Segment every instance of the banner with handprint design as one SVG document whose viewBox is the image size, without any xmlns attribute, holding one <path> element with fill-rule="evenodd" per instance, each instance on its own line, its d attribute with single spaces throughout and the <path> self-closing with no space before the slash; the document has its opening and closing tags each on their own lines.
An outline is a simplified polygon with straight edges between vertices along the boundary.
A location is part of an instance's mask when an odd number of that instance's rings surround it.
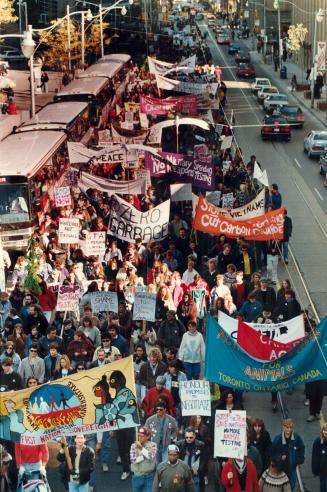
<svg viewBox="0 0 327 492">
<path fill-rule="evenodd" d="M 17 442 L 28 445 L 34 445 L 53 440 L 61 436 L 75 435 L 79 433 L 87 434 L 99 431 L 106 431 L 139 426 L 132 356 L 100 367 L 79 372 L 58 380 L 35 387 L 14 392 L 1 392 L 0 407 L 0 434 L 2 439 Z"/>
</svg>

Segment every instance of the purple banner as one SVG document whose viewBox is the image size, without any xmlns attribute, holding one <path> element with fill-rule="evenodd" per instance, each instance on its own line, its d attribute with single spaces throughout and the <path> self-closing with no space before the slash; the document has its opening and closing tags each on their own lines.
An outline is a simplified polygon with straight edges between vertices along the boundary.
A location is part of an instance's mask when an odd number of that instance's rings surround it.
<svg viewBox="0 0 327 492">
<path fill-rule="evenodd" d="M 168 173 L 169 173 L 173 180 L 184 183 L 190 183 L 201 188 L 208 189 L 214 189 L 214 176 L 212 163 L 202 161 L 198 159 L 181 154 L 162 152 L 160 153 L 163 157 L 171 162 L 172 166 L 159 160 L 152 154 L 145 152 L 145 162 L 146 168 L 150 170 L 151 177 L 159 177 Z"/>
</svg>

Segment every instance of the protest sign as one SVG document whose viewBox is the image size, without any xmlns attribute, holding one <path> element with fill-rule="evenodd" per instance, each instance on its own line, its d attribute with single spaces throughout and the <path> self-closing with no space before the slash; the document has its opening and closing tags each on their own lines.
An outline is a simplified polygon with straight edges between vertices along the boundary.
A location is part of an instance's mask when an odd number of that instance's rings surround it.
<svg viewBox="0 0 327 492">
<path fill-rule="evenodd" d="M 78 218 L 62 218 L 62 216 L 59 220 L 59 229 L 58 233 L 59 239 L 59 243 L 64 244 L 74 244 L 78 243 L 79 239 L 80 226 L 80 222 Z"/>
<path fill-rule="evenodd" d="M 292 349 L 275 361 L 263 362 L 257 360 L 245 353 L 239 346 L 212 317 L 207 316 L 205 376 L 209 381 L 219 384 L 242 390 L 260 392 L 285 391 L 295 386 L 314 381 L 326 379 L 326 370 L 325 359 L 327 355 L 327 317 L 320 323 L 314 333 L 309 334 Z M 319 341 L 322 352 L 317 349 L 317 339 Z"/>
<path fill-rule="evenodd" d="M 3 393 L 1 397 L 0 414 L 2 438 L 14 442 L 19 442 L 24 445 L 33 446 L 55 440 L 63 436 L 76 436 L 76 434 L 89 434 L 139 426 L 133 365 L 133 356 L 102 366 L 84 371 L 82 378 L 80 373 L 70 375 L 37 387 L 27 388 L 19 391 Z"/>
<path fill-rule="evenodd" d="M 273 340 L 283 343 L 289 343 L 302 338 L 305 336 L 304 321 L 303 316 L 301 315 L 295 317 L 290 320 L 279 323 L 269 323 L 264 324 L 256 323 L 247 323 L 250 327 L 259 332 L 263 335 Z M 218 321 L 221 327 L 235 340 L 237 340 L 238 332 L 238 320 L 227 315 L 220 311 Z"/>
<path fill-rule="evenodd" d="M 196 415 L 207 416 L 211 416 L 211 401 L 210 386 L 208 381 L 202 380 L 191 380 L 187 381 L 183 381 L 179 383 L 180 389 L 180 393 L 182 416 L 191 416 Z"/>
<path fill-rule="evenodd" d="M 133 125 L 134 121 L 134 113 L 131 111 L 127 111 L 125 114 L 125 122 L 127 122 Z"/>
<path fill-rule="evenodd" d="M 139 114 L 141 128 L 147 129 L 149 127 L 149 123 L 147 115 L 141 112 Z"/>
<path fill-rule="evenodd" d="M 222 195 L 222 208 L 233 208 L 233 202 L 234 200 L 233 193 L 227 193 Z"/>
<path fill-rule="evenodd" d="M 97 291 L 91 293 L 91 306 L 94 313 L 105 312 L 113 312 L 118 313 L 118 297 L 116 292 L 106 291 Z"/>
<path fill-rule="evenodd" d="M 86 236 L 86 255 L 89 256 L 93 255 L 97 256 L 100 255 L 104 255 L 106 247 L 105 244 L 106 238 L 106 234 L 105 230 L 100 232 L 88 232 Z"/>
<path fill-rule="evenodd" d="M 222 141 L 221 144 L 221 150 L 223 150 L 231 148 L 232 144 L 233 136 L 225 136 Z"/>
<path fill-rule="evenodd" d="M 243 459 L 247 454 L 246 423 L 246 412 L 239 410 L 216 410 L 215 418 L 214 437 L 214 457 L 222 457 L 239 459 Z"/>
<path fill-rule="evenodd" d="M 170 185 L 171 201 L 173 202 L 188 201 L 192 201 L 192 186 L 189 182 L 189 184 L 174 184 Z"/>
<path fill-rule="evenodd" d="M 144 320 L 154 322 L 155 320 L 156 295 L 157 294 L 145 292 L 136 292 L 135 297 L 133 311 L 133 320 Z"/>
<path fill-rule="evenodd" d="M 136 113 L 139 112 L 140 107 L 139 103 L 133 102 L 125 102 L 124 105 L 125 111 L 128 112 Z"/>
<path fill-rule="evenodd" d="M 147 169 L 136 169 L 134 175 L 135 175 L 135 179 L 139 179 L 142 178 L 146 180 L 146 182 L 147 186 L 151 186 L 151 180 L 150 171 Z"/>
<path fill-rule="evenodd" d="M 108 193 L 109 195 L 113 195 L 114 193 L 121 194 L 146 194 L 146 183 L 145 179 L 141 178 L 130 181 L 120 181 L 110 180 L 86 173 L 83 172 L 80 177 L 78 183 L 79 187 L 85 192 L 89 189 L 95 189 L 99 191 Z"/>
<path fill-rule="evenodd" d="M 281 208 L 267 213 L 261 216 L 243 220 L 234 220 L 224 216 L 217 207 L 209 203 L 200 195 L 193 223 L 193 228 L 200 231 L 217 236 L 223 234 L 227 237 L 235 238 L 242 236 L 248 240 L 253 240 L 264 241 L 276 239 L 283 239 L 284 208 Z"/>
<path fill-rule="evenodd" d="M 78 285 L 60 285 L 58 291 L 57 303 L 56 307 L 56 311 L 71 311 L 76 312 L 79 310 L 79 306 L 80 294 L 81 294 L 80 289 Z"/>
<path fill-rule="evenodd" d="M 112 144 L 113 140 L 111 133 L 109 129 L 104 129 L 106 130 L 99 130 L 98 133 L 98 144 L 101 145 L 105 145 Z M 70 148 L 69 143 L 68 141 L 68 149 Z M 117 114 L 119 114 L 118 112 Z"/>
<path fill-rule="evenodd" d="M 210 203 L 216 206 L 217 207 L 219 207 L 221 199 L 221 192 L 219 189 L 208 194 L 206 194 L 206 198 L 205 199 Z"/>
<path fill-rule="evenodd" d="M 286 353 L 298 343 L 301 339 L 296 340 L 288 343 L 283 343 L 272 339 L 262 334 L 251 327 L 247 324 L 240 320 L 238 322 L 238 328 L 237 341 L 241 348 L 249 355 L 259 360 L 266 361 L 276 360 Z"/>
<path fill-rule="evenodd" d="M 154 155 L 147 152 L 145 154 L 145 162 L 146 168 L 150 170 L 150 176 L 159 177 L 168 173 L 171 179 L 187 183 L 191 183 L 195 186 L 207 189 L 212 189 L 214 182 L 213 167 L 212 163 L 201 162 L 191 157 L 181 154 L 162 152 L 160 154 L 166 161 L 161 160 Z"/>
<path fill-rule="evenodd" d="M 55 187 L 54 189 L 55 205 L 56 207 L 69 206 L 71 205 L 71 196 L 70 189 L 67 185 L 63 187 Z"/>
<path fill-rule="evenodd" d="M 142 242 L 147 242 L 151 240 L 160 241 L 164 239 L 168 233 L 168 229 L 170 209 L 170 199 L 153 208 L 145 212 L 141 212 L 124 200 L 115 195 L 111 207 L 108 228 L 108 233 L 128 242 L 135 242 L 137 238 L 141 238 Z"/>
</svg>

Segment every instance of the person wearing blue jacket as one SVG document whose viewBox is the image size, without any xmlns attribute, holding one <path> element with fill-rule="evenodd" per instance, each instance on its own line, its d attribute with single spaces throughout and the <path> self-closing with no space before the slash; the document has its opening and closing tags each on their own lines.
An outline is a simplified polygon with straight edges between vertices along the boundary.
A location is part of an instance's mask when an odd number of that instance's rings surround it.
<svg viewBox="0 0 327 492">
<path fill-rule="evenodd" d="M 315 476 L 319 476 L 320 480 L 320 492 L 327 492 L 327 423 L 325 422 L 321 428 L 320 437 L 316 438 L 313 444 L 312 453 L 312 472 Z"/>
<path fill-rule="evenodd" d="M 248 297 L 247 301 L 245 301 L 240 310 L 240 314 L 244 315 L 244 320 L 247 322 L 255 322 L 257 318 L 257 317 L 261 315 L 263 311 L 263 306 L 261 302 L 256 300 L 255 294 L 251 293 Z"/>
<path fill-rule="evenodd" d="M 294 432 L 294 422 L 290 419 L 283 419 L 283 428 L 282 433 L 276 436 L 272 445 L 272 456 L 277 462 L 281 464 L 281 470 L 285 472 L 289 479 L 292 490 L 295 488 L 297 478 L 296 471 L 297 466 L 304 463 L 305 446 L 302 439 L 298 434 Z"/>
</svg>

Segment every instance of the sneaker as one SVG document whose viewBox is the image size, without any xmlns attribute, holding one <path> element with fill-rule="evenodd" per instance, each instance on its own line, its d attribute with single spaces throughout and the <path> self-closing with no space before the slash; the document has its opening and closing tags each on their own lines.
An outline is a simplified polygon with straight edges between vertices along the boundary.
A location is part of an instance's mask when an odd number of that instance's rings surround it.
<svg viewBox="0 0 327 492">
<path fill-rule="evenodd" d="M 315 418 L 318 420 L 322 419 L 321 418 L 321 414 L 315 414 Z"/>
<path fill-rule="evenodd" d="M 130 472 L 123 472 L 121 476 L 121 480 L 125 480 L 130 476 Z"/>
<path fill-rule="evenodd" d="M 102 466 L 103 473 L 104 472 L 108 472 L 109 470 L 109 468 L 107 464 L 103 463 Z"/>
<path fill-rule="evenodd" d="M 121 458 L 122 457 L 118 456 L 116 462 L 117 464 L 121 464 Z"/>
<path fill-rule="evenodd" d="M 316 420 L 316 416 L 312 415 L 311 415 L 307 418 L 307 422 L 314 422 L 312 421 Z"/>
<path fill-rule="evenodd" d="M 207 486 L 209 484 L 208 477 L 209 476 L 205 476 L 204 479 L 204 485 Z"/>
<path fill-rule="evenodd" d="M 310 403 L 308 399 L 306 400 L 305 400 L 304 404 L 305 406 L 309 406 L 309 402 Z"/>
<path fill-rule="evenodd" d="M 287 266 L 289 262 L 289 261 L 285 259 L 284 261 Z"/>
</svg>

